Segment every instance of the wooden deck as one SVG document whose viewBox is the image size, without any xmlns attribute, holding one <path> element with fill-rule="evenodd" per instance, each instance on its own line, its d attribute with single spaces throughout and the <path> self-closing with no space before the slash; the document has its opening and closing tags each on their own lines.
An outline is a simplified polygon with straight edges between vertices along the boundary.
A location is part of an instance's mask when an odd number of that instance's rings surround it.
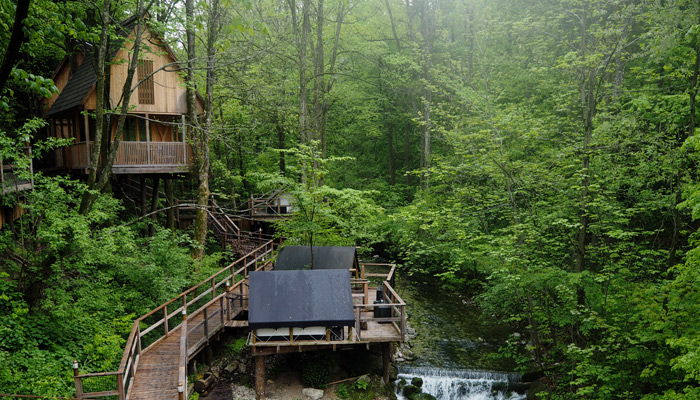
<svg viewBox="0 0 700 400">
<path fill-rule="evenodd" d="M 130 399 L 137 400 L 164 399 L 175 399 L 178 395 L 178 376 L 180 364 L 181 324 L 159 343 L 153 345 L 142 354 L 136 371 L 134 383 L 130 393 Z M 229 307 L 231 307 L 231 314 L 234 319 L 244 308 L 235 305 L 231 306 L 231 301 L 224 302 L 224 309 L 218 301 L 207 306 L 207 326 L 205 331 L 203 310 L 187 320 L 188 331 L 187 336 L 187 357 L 188 361 L 198 353 L 209 340 L 227 326 L 234 326 L 240 321 L 227 320 Z"/>
<path fill-rule="evenodd" d="M 279 244 L 269 241 L 192 288 L 134 321 L 119 369 L 114 372 L 79 374 L 76 364 L 75 371 L 76 398 L 81 399 L 107 397 L 135 400 L 184 399 L 187 386 L 187 364 L 226 327 L 248 327 L 248 320 L 237 318 L 247 308 L 249 295 L 247 281 L 249 271 L 271 269 L 273 252 Z M 403 341 L 405 329 L 405 304 L 392 288 L 394 265 L 362 264 L 360 279 L 353 279 L 354 293 L 355 327 L 345 327 L 344 338 L 322 341 L 301 341 L 265 343 L 249 341 L 254 355 L 310 350 Z M 391 317 L 375 318 L 372 310 L 376 287 L 371 287 L 369 281 L 378 277 L 384 288 L 385 306 L 392 309 Z M 366 272 L 365 267 L 390 267 L 389 272 L 380 274 Z"/>
<path fill-rule="evenodd" d="M 184 142 L 143 142 L 121 141 L 118 148 L 112 171 L 115 174 L 164 173 L 187 173 L 192 163 L 192 153 L 191 146 Z M 93 142 L 79 142 L 67 147 L 56 150 L 61 155 L 57 158 L 62 160 L 61 166 L 76 170 L 86 170 L 89 166 L 90 156 L 94 146 Z"/>
</svg>

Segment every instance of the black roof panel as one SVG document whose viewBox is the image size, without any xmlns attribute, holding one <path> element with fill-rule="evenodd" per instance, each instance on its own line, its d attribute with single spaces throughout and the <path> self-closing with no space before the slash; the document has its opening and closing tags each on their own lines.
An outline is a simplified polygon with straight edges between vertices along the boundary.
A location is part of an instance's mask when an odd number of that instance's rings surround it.
<svg viewBox="0 0 700 400">
<path fill-rule="evenodd" d="M 348 270 L 356 267 L 356 247 L 313 246 L 314 258 L 314 269 L 318 270 L 325 269 L 341 269 Z M 275 265 L 275 271 L 286 270 L 302 270 L 311 268 L 311 250 L 310 246 L 285 246 L 279 251 Z"/>
<path fill-rule="evenodd" d="M 355 321 L 350 281 L 350 272 L 346 270 L 318 270 L 308 271 L 301 270 L 297 271 L 263 271 L 251 272 L 249 276 L 250 293 L 249 308 L 249 325 L 250 329 L 321 326 L 353 326 Z"/>
</svg>

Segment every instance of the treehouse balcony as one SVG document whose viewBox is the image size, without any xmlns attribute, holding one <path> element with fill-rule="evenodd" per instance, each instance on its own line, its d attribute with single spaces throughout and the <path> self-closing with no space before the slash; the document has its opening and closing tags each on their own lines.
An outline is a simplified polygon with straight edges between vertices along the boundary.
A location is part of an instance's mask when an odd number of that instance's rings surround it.
<svg viewBox="0 0 700 400">
<path fill-rule="evenodd" d="M 113 166 L 113 174 L 122 174 L 163 173 L 186 173 L 192 164 L 192 149 L 188 143 L 178 142 L 154 142 L 132 141 L 121 141 L 119 146 Z M 74 170 L 86 171 L 89 166 L 90 157 L 95 143 L 91 142 L 81 142 L 58 150 L 57 158 L 59 166 Z"/>
<path fill-rule="evenodd" d="M 15 162 L 8 160 L 3 160 L 0 156 L 0 193 L 5 194 L 13 192 L 21 192 L 33 188 L 33 163 L 31 157 L 31 147 L 28 146 L 21 149 L 24 154 L 27 158 L 29 162 L 26 168 L 27 174 L 22 174 Z M 19 177 L 22 175 L 25 177 Z"/>
</svg>

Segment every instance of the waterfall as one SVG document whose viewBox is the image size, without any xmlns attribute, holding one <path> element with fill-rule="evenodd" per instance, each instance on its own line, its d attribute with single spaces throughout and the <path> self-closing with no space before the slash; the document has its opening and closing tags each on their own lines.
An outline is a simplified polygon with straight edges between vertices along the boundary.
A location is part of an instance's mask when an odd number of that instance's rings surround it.
<svg viewBox="0 0 700 400">
<path fill-rule="evenodd" d="M 418 377 L 423 380 L 422 391 L 434 396 L 439 400 L 524 400 L 526 396 L 509 390 L 509 384 L 520 382 L 520 374 L 489 371 L 471 370 L 455 370 L 426 367 L 400 367 L 398 377 L 399 381 L 403 378 L 409 385 L 412 378 Z M 397 397 L 401 400 L 405 398 L 398 392 Z"/>
</svg>

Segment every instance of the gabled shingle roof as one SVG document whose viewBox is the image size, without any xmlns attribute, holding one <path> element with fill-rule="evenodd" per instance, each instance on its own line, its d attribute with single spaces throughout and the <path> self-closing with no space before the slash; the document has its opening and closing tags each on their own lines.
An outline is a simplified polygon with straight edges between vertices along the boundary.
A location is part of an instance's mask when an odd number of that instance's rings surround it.
<svg viewBox="0 0 700 400">
<path fill-rule="evenodd" d="M 46 114 L 47 118 L 81 105 L 97 81 L 97 77 L 93 65 L 93 59 L 94 57 L 92 53 L 87 53 L 82 64 L 77 69 L 62 91 Z"/>
</svg>

